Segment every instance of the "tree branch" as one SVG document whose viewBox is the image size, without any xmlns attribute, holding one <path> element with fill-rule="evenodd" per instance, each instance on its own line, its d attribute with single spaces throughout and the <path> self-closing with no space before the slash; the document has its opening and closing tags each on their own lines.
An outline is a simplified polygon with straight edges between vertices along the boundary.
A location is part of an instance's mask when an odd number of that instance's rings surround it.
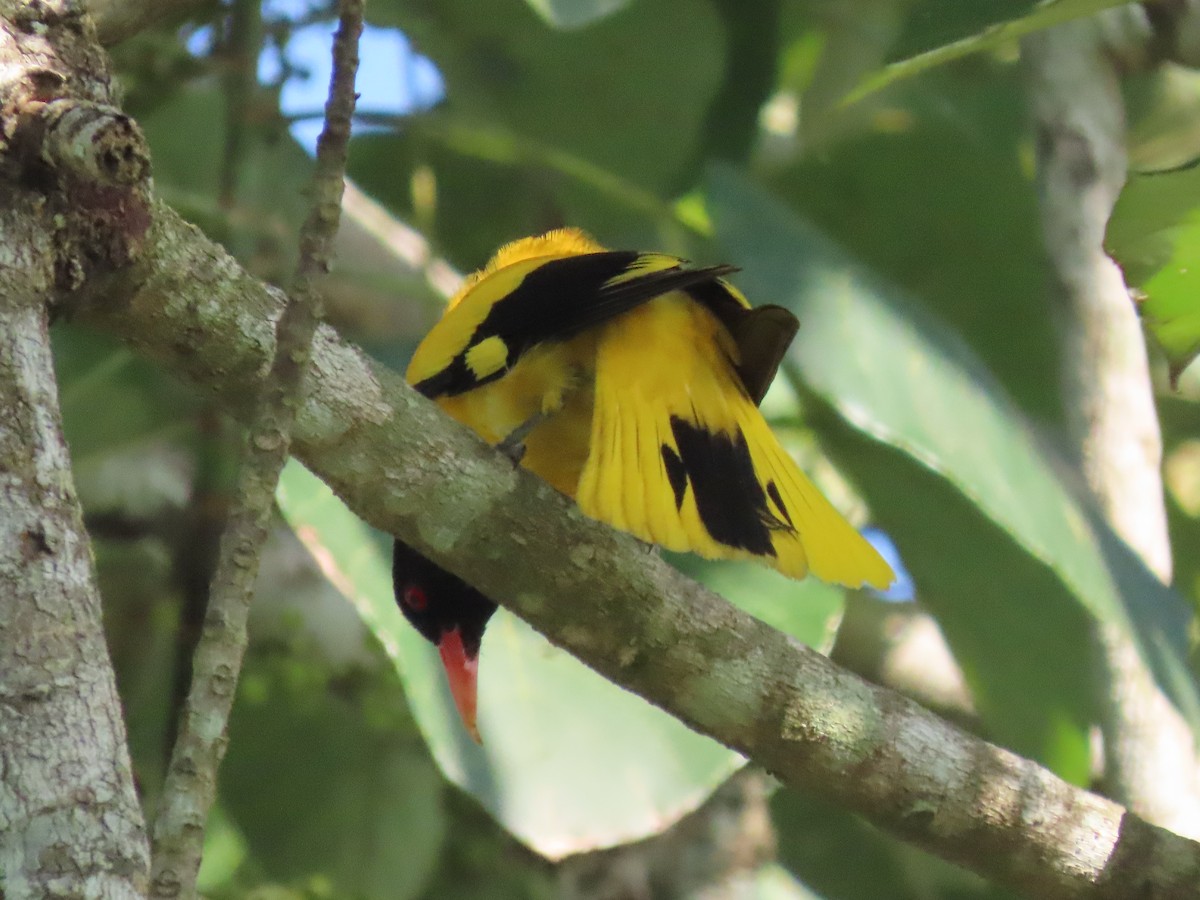
<svg viewBox="0 0 1200 900">
<path fill-rule="evenodd" d="M 1026 38 L 1023 47 L 1036 126 L 1042 222 L 1064 324 L 1064 394 L 1069 429 L 1078 449 L 1078 460 L 1094 497 L 1113 528 L 1163 580 L 1170 580 L 1172 565 L 1160 471 L 1162 447 L 1142 330 L 1120 270 L 1103 252 L 1103 238 L 1110 213 L 1125 180 L 1124 109 L 1115 65 L 1105 44 L 1117 39 L 1115 31 L 1098 18 L 1071 23 Z M 1119 628 L 1097 627 L 1094 640 L 1102 676 L 1101 728 L 1105 747 L 1105 782 L 1112 796 L 1154 821 L 1190 836 L 1200 836 L 1200 776 L 1191 729 L 1158 686 L 1130 637 Z"/>
<path fill-rule="evenodd" d="M 259 398 L 253 411 L 233 502 L 221 542 L 204 628 L 194 656 L 192 685 L 183 712 L 181 727 L 167 772 L 162 805 L 154 828 L 151 896 L 169 898 L 194 896 L 206 821 L 216 790 L 217 772 L 227 744 L 226 731 L 248 638 L 247 620 L 263 544 L 267 536 L 279 474 L 288 457 L 299 400 L 299 388 L 310 359 L 312 341 L 320 316 L 320 302 L 312 281 L 328 270 L 338 222 L 351 121 L 356 97 L 354 84 L 363 19 L 363 0 L 342 0 L 339 27 L 334 39 L 333 69 L 323 131 L 318 141 L 310 214 L 301 231 L 299 262 L 287 302 L 276 322 L 270 368 L 254 393 Z"/>
<path fill-rule="evenodd" d="M 1031 762 L 971 737 L 893 693 L 870 685 L 735 608 L 640 550 L 635 541 L 585 517 L 567 499 L 496 454 L 385 370 L 321 326 L 316 337 L 304 404 L 296 421 L 294 451 L 364 519 L 423 550 L 434 560 L 471 581 L 602 674 L 758 762 L 790 784 L 813 790 L 927 850 L 1038 898 L 1186 898 L 1200 881 L 1200 847 L 1127 813 L 1114 803 L 1071 786 Z M 79 316 L 124 337 L 131 345 L 246 415 L 245 394 L 266 372 L 274 339 L 271 323 L 282 313 L 282 297 L 245 274 L 226 254 L 161 205 L 156 208 L 147 252 L 133 268 L 93 286 Z M 532 547 L 561 547 L 562 553 L 538 553 L 538 565 L 514 565 Z M 565 592 L 587 603 L 561 603 Z"/>
</svg>

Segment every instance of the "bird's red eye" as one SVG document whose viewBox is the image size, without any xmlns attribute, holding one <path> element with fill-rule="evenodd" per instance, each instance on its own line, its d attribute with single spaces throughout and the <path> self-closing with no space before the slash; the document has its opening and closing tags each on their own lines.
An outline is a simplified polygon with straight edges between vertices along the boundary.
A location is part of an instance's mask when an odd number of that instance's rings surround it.
<svg viewBox="0 0 1200 900">
<path fill-rule="evenodd" d="M 403 600 L 406 606 L 415 611 L 419 612 L 424 610 L 427 605 L 427 598 L 425 592 L 421 587 L 414 585 L 410 585 L 405 588 L 403 595 Z"/>
</svg>

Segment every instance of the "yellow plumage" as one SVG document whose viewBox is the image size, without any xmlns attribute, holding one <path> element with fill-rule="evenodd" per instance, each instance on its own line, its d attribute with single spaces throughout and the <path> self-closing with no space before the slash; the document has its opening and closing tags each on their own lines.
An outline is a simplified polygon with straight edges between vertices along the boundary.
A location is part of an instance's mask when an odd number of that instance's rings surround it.
<svg viewBox="0 0 1200 900">
<path fill-rule="evenodd" d="M 798 579 L 810 571 L 828 582 L 884 587 L 895 578 L 887 564 L 801 473 L 756 408 L 795 329 L 795 319 L 777 306 L 751 310 L 746 299 L 721 277 L 730 268 L 686 269 L 680 260 L 659 254 L 611 253 L 576 230 L 562 230 L 505 245 L 484 269 L 469 278 L 414 355 L 406 377 L 452 416 L 492 443 L 523 434 L 523 465 L 575 500 L 586 514 L 662 546 L 711 558 L 754 558 Z"/>
</svg>

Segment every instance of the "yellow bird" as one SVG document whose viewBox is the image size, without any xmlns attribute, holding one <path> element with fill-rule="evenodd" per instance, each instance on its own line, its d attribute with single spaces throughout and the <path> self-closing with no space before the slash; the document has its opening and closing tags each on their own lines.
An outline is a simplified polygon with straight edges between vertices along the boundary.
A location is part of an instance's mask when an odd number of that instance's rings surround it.
<svg viewBox="0 0 1200 900">
<path fill-rule="evenodd" d="M 662 254 L 606 250 L 577 229 L 563 229 L 509 243 L 464 283 L 413 355 L 407 381 L 461 423 L 520 458 L 521 464 L 576 501 L 586 514 L 673 551 L 691 551 L 708 558 L 752 558 L 798 579 L 810 572 L 827 581 L 884 588 L 895 578 L 887 563 L 810 482 L 779 443 L 757 408 L 798 328 L 794 315 L 777 305 L 754 308 L 724 277 L 733 267 L 689 268 L 682 260 Z M 460 713 L 474 736 L 476 665 L 483 629 L 496 604 L 397 541 L 393 569 L 397 600 L 406 617 L 440 649 Z"/>
</svg>

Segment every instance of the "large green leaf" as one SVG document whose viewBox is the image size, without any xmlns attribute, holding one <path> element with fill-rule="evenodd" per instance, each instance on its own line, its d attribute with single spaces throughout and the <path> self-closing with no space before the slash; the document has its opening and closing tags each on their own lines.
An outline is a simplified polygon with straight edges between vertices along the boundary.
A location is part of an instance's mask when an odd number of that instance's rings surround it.
<svg viewBox="0 0 1200 900">
<path fill-rule="evenodd" d="M 1129 284 L 1140 289 L 1144 297 L 1140 307 L 1145 322 L 1168 356 L 1173 380 L 1200 354 L 1200 166 L 1199 161 L 1167 171 L 1131 174 L 1115 206 L 1107 229 L 1106 246 L 1123 269 Z"/>
<path fill-rule="evenodd" d="M 960 41 L 966 36 L 979 35 L 1007 22 L 1020 19 L 1035 11 L 1039 0 L 911 0 L 897 4 L 905 14 L 903 29 L 889 55 L 894 60 L 901 60 Z"/>
<path fill-rule="evenodd" d="M 985 722 L 999 740 L 1046 762 L 1076 782 L 1087 779 L 1087 725 L 1091 717 L 1087 616 L 1121 626 L 1137 638 L 1161 683 L 1194 726 L 1200 719 L 1200 698 L 1185 663 L 1188 608 L 1095 519 L 1070 486 L 1074 479 L 1039 444 L 1022 418 L 964 345 L 893 291 L 871 282 L 853 261 L 779 203 L 730 169 L 718 168 L 709 180 L 711 211 L 719 243 L 746 269 L 740 281 L 753 299 L 789 304 L 803 323 L 790 357 L 811 400 L 812 421 L 823 439 L 863 489 L 881 523 L 895 539 L 916 582 L 919 597 L 935 611 L 976 693 Z"/>
<path fill-rule="evenodd" d="M 517 135 L 573 153 L 646 187 L 674 184 L 688 163 L 708 104 L 720 81 L 725 63 L 722 28 L 710 5 L 674 0 L 634 4 L 578 33 L 547 30 L 521 0 L 492 0 L 485 14 L 476 0 L 440 0 L 436 4 L 392 0 L 373 12 L 392 21 L 438 66 L 446 85 L 447 107 L 463 118 L 484 125 L 503 126 Z"/>
<path fill-rule="evenodd" d="M 393 601 L 390 580 L 390 548 L 351 514 L 322 483 L 293 462 L 285 470 L 277 498 L 285 516 L 336 586 L 348 597 L 398 666 L 415 717 L 446 777 L 470 792 L 511 832 L 546 856 L 555 857 L 648 836 L 696 806 L 743 761 L 740 756 L 695 733 L 636 696 L 624 692 L 551 645 L 516 618 L 501 610 L 489 624 L 481 657 L 479 715 L 483 746 L 472 743 L 459 722 L 436 650 L 406 624 Z M 796 583 L 756 566 L 717 566 L 695 562 L 695 571 L 714 573 L 730 595 L 752 602 L 800 639 L 823 644 L 841 604 L 840 592 L 814 581 Z"/>
<path fill-rule="evenodd" d="M 1025 410 L 1040 419 L 1056 420 L 1062 416 L 1057 373 L 1058 333 L 1045 313 L 1048 274 L 1035 197 L 1027 166 L 1028 112 L 1024 88 L 1013 66 L 981 61 L 968 77 L 942 69 L 888 94 L 888 112 L 869 129 L 842 138 L 831 152 L 803 156 L 771 171 L 765 182 L 769 190 L 854 253 L 868 267 L 925 304 L 973 347 Z"/>
</svg>

